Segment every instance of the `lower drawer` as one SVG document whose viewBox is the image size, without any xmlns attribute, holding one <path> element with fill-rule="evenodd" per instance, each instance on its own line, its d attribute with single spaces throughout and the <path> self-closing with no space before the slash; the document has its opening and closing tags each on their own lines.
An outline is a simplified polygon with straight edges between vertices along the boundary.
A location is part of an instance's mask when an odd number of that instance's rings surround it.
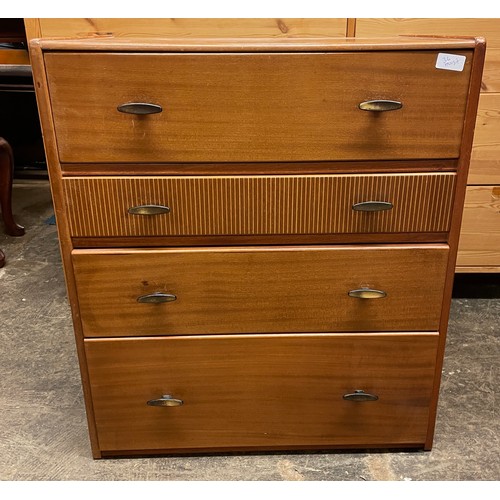
<svg viewBox="0 0 500 500">
<path fill-rule="evenodd" d="M 148 451 L 211 450 L 264 448 L 399 445 L 420 446 L 426 439 L 438 340 L 436 332 L 410 334 L 335 334 L 177 337 L 85 340 L 85 344 L 98 439 L 101 451 L 140 450 Z"/>
<path fill-rule="evenodd" d="M 382 331 L 438 331 L 439 325 L 448 252 L 448 245 L 330 246 L 292 247 L 238 247 L 162 249 L 75 250 L 72 254 L 83 330 L 86 337 L 195 334 L 339 332 Z"/>
</svg>

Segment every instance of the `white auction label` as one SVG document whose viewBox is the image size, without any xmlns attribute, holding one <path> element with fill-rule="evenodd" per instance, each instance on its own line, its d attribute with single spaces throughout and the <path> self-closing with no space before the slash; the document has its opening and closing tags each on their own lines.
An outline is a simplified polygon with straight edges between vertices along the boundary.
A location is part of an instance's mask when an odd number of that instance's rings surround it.
<svg viewBox="0 0 500 500">
<path fill-rule="evenodd" d="M 454 71 L 463 71 L 466 59 L 466 56 L 455 54 L 439 53 L 437 57 L 435 68 L 440 69 Z"/>
</svg>

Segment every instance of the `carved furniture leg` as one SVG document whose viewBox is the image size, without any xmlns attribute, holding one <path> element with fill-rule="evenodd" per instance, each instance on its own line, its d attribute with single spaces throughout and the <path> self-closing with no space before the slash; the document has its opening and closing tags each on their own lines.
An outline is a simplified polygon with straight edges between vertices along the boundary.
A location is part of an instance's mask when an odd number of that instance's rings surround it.
<svg viewBox="0 0 500 500">
<path fill-rule="evenodd" d="M 0 205 L 6 233 L 12 236 L 21 236 L 25 233 L 24 228 L 16 223 L 13 218 L 11 202 L 12 198 L 12 193 L 13 171 L 14 166 L 12 149 L 11 148 L 7 141 L 0 137 Z"/>
</svg>

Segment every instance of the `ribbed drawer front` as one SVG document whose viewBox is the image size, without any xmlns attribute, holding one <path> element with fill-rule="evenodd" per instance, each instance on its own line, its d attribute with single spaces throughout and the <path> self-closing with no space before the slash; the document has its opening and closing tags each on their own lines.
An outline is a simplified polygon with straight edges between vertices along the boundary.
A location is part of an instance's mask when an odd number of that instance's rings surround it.
<svg viewBox="0 0 500 500">
<path fill-rule="evenodd" d="M 363 233 L 445 232 L 449 231 L 456 173 L 420 173 L 416 174 L 385 174 L 281 176 L 132 177 L 89 177 L 65 178 L 63 182 L 67 204 L 71 235 L 77 237 L 245 235 Z M 168 213 L 152 215 L 129 214 L 129 208 L 144 205 L 160 205 L 169 207 Z M 380 211 L 356 211 L 352 205 L 371 201 L 389 202 L 393 208 Z"/>
<path fill-rule="evenodd" d="M 162 450 L 249 447 L 420 444 L 426 440 L 438 334 L 417 334 L 343 335 L 339 334 L 280 336 L 265 335 L 216 337 L 101 339 L 84 341 L 100 447 L 104 450 Z M 361 390 L 379 399 L 364 401 L 345 399 L 344 396 Z M 176 406 L 152 406 L 148 404 L 169 394 Z"/>
<path fill-rule="evenodd" d="M 86 337 L 182 334 L 258 333 L 356 331 L 437 331 L 439 324 L 448 250 L 448 245 L 408 245 L 360 246 L 240 247 L 191 248 L 147 250 L 76 250 L 72 252 L 83 330 Z M 384 292 L 386 296 L 369 298 L 351 297 L 348 293 L 364 289 Z"/>
<path fill-rule="evenodd" d="M 124 162 L 209 162 L 314 161 L 439 158 L 458 158 L 473 51 L 455 49 L 452 53 L 465 58 L 463 71 L 447 71 L 435 68 L 439 50 L 395 51 L 324 53 L 206 53 L 202 54 L 114 53 L 46 53 L 45 61 L 60 161 L 64 163 Z M 386 112 L 361 110 L 359 105 L 372 100 L 398 101 L 403 107 Z M 148 115 L 123 113 L 118 108 L 133 102 L 151 105 L 157 113 Z"/>
</svg>

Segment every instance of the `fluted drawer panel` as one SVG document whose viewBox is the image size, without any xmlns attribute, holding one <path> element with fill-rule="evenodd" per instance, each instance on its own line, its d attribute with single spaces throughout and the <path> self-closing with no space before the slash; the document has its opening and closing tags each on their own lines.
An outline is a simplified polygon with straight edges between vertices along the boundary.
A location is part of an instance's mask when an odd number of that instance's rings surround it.
<svg viewBox="0 0 500 500">
<path fill-rule="evenodd" d="M 419 173 L 415 174 L 395 174 L 278 176 L 90 177 L 66 178 L 64 183 L 71 233 L 73 237 L 98 237 L 188 235 L 260 235 L 283 234 L 371 233 L 444 232 L 449 230 L 455 180 L 455 173 Z M 364 201 L 383 201 L 392 203 L 394 208 L 379 212 L 362 212 L 353 210 L 353 205 Z M 169 206 L 171 212 L 155 215 L 132 215 L 128 208 L 148 204 Z"/>
</svg>

